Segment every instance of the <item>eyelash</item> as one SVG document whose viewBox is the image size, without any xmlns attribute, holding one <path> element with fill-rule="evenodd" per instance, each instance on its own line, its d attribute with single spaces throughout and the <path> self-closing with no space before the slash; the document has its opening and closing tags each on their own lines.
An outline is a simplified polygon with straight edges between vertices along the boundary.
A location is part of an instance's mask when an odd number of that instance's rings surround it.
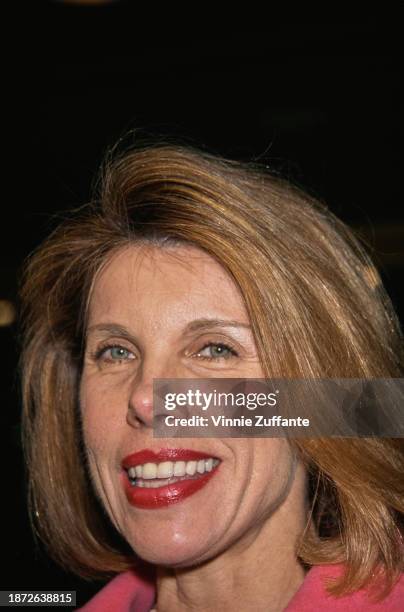
<svg viewBox="0 0 404 612">
<path fill-rule="evenodd" d="M 197 351 L 195 355 L 200 359 L 206 361 L 217 361 L 221 359 L 229 359 L 230 356 L 221 356 L 213 357 L 203 356 L 199 354 L 207 348 L 210 347 L 220 347 L 226 349 L 233 357 L 238 355 L 237 351 L 229 344 L 224 343 L 220 342 L 216 343 L 212 342 L 207 342 L 202 348 Z M 94 352 L 92 356 L 95 361 L 99 361 L 108 350 L 117 349 L 122 349 L 126 351 L 131 352 L 130 350 L 125 347 L 121 345 L 115 344 L 107 344 L 100 347 Z M 110 359 L 106 359 L 106 361 L 110 361 L 117 362 L 125 361 L 125 359 L 118 360 Z"/>
<path fill-rule="evenodd" d="M 117 344 L 106 344 L 101 346 L 92 354 L 93 359 L 97 361 L 99 361 L 108 350 L 118 349 L 122 349 L 128 352 L 132 352 L 130 350 L 124 346 Z M 111 361 L 118 362 L 123 361 L 126 359 L 116 360 L 110 359 L 106 359 L 106 361 Z"/>
<path fill-rule="evenodd" d="M 221 343 L 207 342 L 197 353 L 197 355 L 199 355 L 199 359 L 210 361 L 224 359 L 228 359 L 231 357 L 226 357 L 220 356 L 216 357 L 212 357 L 202 356 L 198 354 L 205 350 L 207 347 L 220 347 L 224 348 L 230 352 L 231 356 L 238 356 L 238 354 L 234 348 L 230 345 L 225 343 L 219 342 Z"/>
</svg>

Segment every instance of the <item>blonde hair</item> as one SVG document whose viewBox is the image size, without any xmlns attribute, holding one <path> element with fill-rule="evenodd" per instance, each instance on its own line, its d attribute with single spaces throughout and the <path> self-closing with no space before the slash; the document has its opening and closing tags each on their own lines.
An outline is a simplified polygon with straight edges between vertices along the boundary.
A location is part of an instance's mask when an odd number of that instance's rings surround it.
<svg viewBox="0 0 404 612">
<path fill-rule="evenodd" d="M 257 165 L 232 161 L 189 147 L 160 143 L 127 151 L 105 162 L 97 198 L 59 226 L 28 262 L 21 291 L 23 328 L 22 376 L 23 380 L 23 432 L 33 523 L 55 559 L 66 568 L 86 577 L 121 571 L 133 565 L 133 556 L 112 533 L 90 485 L 81 435 L 78 396 L 86 310 L 94 276 L 117 249 L 129 244 L 144 242 L 160 245 L 185 242 L 205 250 L 229 272 L 244 296 L 262 366 L 266 377 L 358 377 L 400 377 L 403 371 L 403 344 L 398 321 L 372 262 L 350 230 L 320 203 Z M 399 534 L 404 513 L 404 440 L 395 439 L 348 439 L 321 438 L 294 440 L 310 475 L 312 515 L 317 530 L 304 532 L 297 555 L 307 565 L 344 562 L 348 571 L 329 591 L 337 595 L 363 587 L 381 567 L 386 578 L 384 594 L 388 592 L 404 564 Z"/>
</svg>

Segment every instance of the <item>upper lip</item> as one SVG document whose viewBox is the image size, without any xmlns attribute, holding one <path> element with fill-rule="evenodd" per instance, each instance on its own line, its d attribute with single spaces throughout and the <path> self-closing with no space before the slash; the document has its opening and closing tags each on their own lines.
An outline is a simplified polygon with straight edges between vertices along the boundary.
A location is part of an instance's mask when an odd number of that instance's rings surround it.
<svg viewBox="0 0 404 612">
<path fill-rule="evenodd" d="M 182 448 L 165 448 L 157 451 L 146 449 L 130 454 L 123 459 L 121 464 L 123 469 L 127 470 L 133 467 L 147 463 L 159 463 L 165 461 L 188 461 L 206 459 L 211 457 L 215 458 L 214 455 L 203 452 Z"/>
</svg>

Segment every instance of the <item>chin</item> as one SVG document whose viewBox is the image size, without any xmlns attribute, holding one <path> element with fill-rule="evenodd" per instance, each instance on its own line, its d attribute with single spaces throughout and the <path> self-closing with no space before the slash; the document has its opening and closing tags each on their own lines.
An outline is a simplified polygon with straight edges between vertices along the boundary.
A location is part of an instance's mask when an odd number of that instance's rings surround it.
<svg viewBox="0 0 404 612">
<path fill-rule="evenodd" d="M 193 534 L 185 535 L 172 534 L 172 536 L 162 538 L 160 533 L 155 538 L 139 541 L 139 538 L 135 537 L 127 540 L 130 545 L 139 557 L 145 561 L 156 565 L 176 568 L 189 567 L 196 565 L 212 557 L 214 553 L 207 550 L 207 539 L 199 536 L 198 541 L 195 541 L 195 530 L 193 530 Z"/>
</svg>

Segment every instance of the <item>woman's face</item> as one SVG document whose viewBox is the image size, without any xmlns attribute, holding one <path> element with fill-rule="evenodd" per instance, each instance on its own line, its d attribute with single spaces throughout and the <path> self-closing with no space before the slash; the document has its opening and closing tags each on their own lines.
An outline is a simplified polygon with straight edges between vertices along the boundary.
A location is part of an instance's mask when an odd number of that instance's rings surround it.
<svg viewBox="0 0 404 612">
<path fill-rule="evenodd" d="M 153 378 L 264 378 L 241 294 L 229 275 L 215 260 L 196 247 L 187 246 L 164 248 L 132 246 L 120 251 L 99 274 L 94 285 L 90 304 L 85 357 L 80 392 L 84 436 L 91 474 L 96 490 L 112 521 L 139 556 L 151 562 L 176 566 L 192 565 L 248 542 L 262 532 L 274 540 L 290 537 L 303 512 L 304 473 L 284 439 L 218 438 L 170 439 L 152 438 Z M 139 474 L 133 485 L 128 477 L 128 462 Z M 198 460 L 206 472 L 195 472 L 192 460 Z M 171 470 L 180 475 L 166 482 Z"/>
</svg>

